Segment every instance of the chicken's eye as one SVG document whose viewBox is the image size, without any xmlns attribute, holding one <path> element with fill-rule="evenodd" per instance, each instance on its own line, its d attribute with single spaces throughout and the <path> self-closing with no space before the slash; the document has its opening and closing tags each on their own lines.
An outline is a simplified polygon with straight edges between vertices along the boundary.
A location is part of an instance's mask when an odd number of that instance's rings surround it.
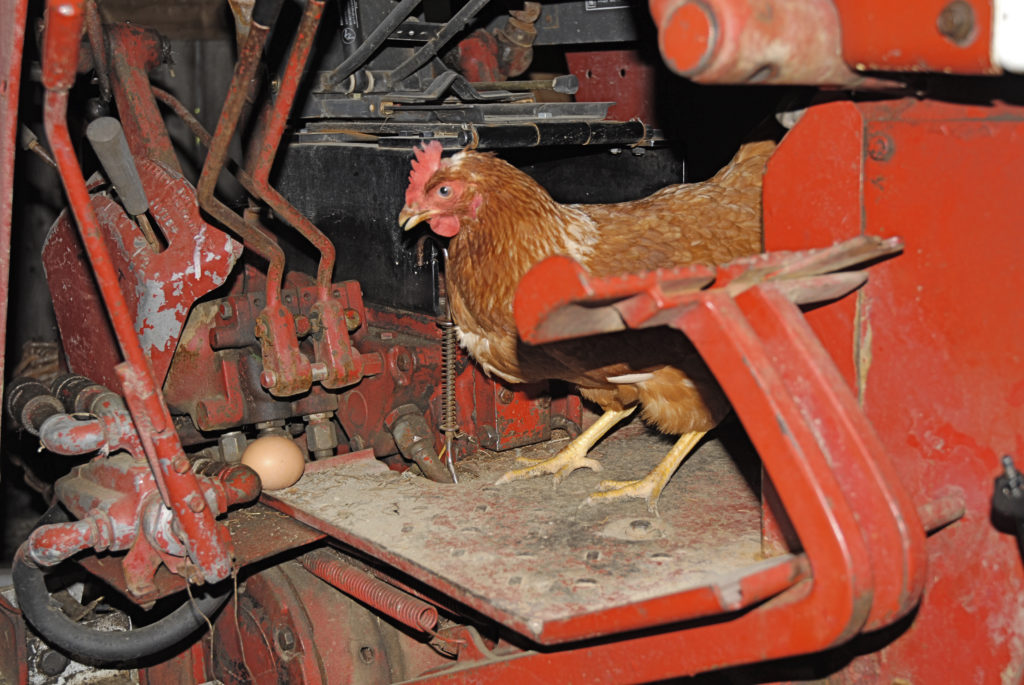
<svg viewBox="0 0 1024 685">
<path fill-rule="evenodd" d="M 451 187 L 446 185 L 442 185 L 437 190 L 437 194 L 441 197 L 446 198 L 450 196 L 452 191 Z"/>
</svg>

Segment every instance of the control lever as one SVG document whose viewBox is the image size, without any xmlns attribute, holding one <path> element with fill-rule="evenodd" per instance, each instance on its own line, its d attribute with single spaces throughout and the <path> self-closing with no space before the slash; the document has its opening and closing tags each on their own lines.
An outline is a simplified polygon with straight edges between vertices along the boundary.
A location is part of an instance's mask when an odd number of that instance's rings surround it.
<svg viewBox="0 0 1024 685">
<path fill-rule="evenodd" d="M 86 128 L 86 135 L 102 166 L 118 195 L 125 210 L 135 218 L 148 244 L 156 252 L 161 251 L 161 245 L 147 217 L 149 204 L 120 122 L 113 117 L 101 117 L 92 121 Z"/>
</svg>

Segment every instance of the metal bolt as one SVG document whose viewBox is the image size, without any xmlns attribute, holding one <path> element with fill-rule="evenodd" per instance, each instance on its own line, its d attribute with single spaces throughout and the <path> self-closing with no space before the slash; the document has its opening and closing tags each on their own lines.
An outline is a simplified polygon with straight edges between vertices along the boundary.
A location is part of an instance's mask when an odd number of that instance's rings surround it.
<svg viewBox="0 0 1024 685">
<path fill-rule="evenodd" d="M 507 388 L 502 388 L 498 394 L 498 399 L 501 404 L 510 404 L 513 400 L 514 396 L 512 391 Z"/>
<path fill-rule="evenodd" d="M 955 0 L 943 8 L 938 17 L 936 23 L 938 31 L 944 36 L 958 45 L 963 46 L 969 43 L 974 37 L 975 20 L 974 11 L 971 5 L 963 0 Z"/>
<path fill-rule="evenodd" d="M 310 365 L 311 371 L 311 377 L 314 382 L 319 382 L 328 378 L 329 371 L 326 363 L 320 362 L 315 362 Z"/>
<path fill-rule="evenodd" d="M 277 628 L 276 635 L 277 644 L 280 650 L 286 652 L 293 650 L 296 645 L 296 640 L 293 631 L 287 625 L 282 625 Z"/>
<path fill-rule="evenodd" d="M 175 457 L 172 463 L 172 467 L 175 472 L 179 474 L 182 474 L 189 470 L 190 466 L 189 460 L 184 455 L 180 455 Z"/>
<path fill-rule="evenodd" d="M 264 370 L 260 376 L 261 385 L 265 388 L 270 388 L 277 384 L 277 376 L 275 372 L 271 370 Z"/>
<path fill-rule="evenodd" d="M 396 365 L 399 370 L 403 372 L 408 372 L 412 367 L 412 360 L 409 354 L 405 352 L 401 352 L 396 359 Z"/>
<path fill-rule="evenodd" d="M 1001 460 L 1006 478 L 1006 487 L 1008 494 L 1014 497 L 1021 497 L 1021 487 L 1024 482 L 1020 473 L 1016 468 L 1011 455 L 1004 455 Z"/>
<path fill-rule="evenodd" d="M 370 664 L 374 662 L 375 658 L 375 651 L 372 647 L 368 646 L 364 646 L 359 649 L 359 654 L 361 661 L 366 664 Z"/>
<path fill-rule="evenodd" d="M 353 309 L 345 309 L 344 313 L 346 325 L 349 331 L 355 331 L 361 324 L 361 318 L 359 312 Z"/>
<path fill-rule="evenodd" d="M 39 671 L 48 676 L 54 677 L 60 675 L 66 669 L 70 662 L 69 658 L 53 650 L 46 650 L 40 656 L 37 663 Z"/>
<path fill-rule="evenodd" d="M 498 442 L 499 436 L 495 428 L 490 425 L 484 425 L 479 428 L 483 440 L 490 444 Z"/>
<path fill-rule="evenodd" d="M 240 431 L 230 431 L 221 435 L 218 439 L 218 443 L 220 450 L 222 459 L 229 463 L 239 463 L 242 454 L 247 446 L 247 437 Z"/>
<path fill-rule="evenodd" d="M 230 302 L 224 301 L 219 304 L 219 313 L 222 319 L 230 319 L 233 315 L 233 309 Z"/>
<path fill-rule="evenodd" d="M 193 495 L 189 498 L 188 505 L 192 511 L 197 513 L 202 511 L 206 505 L 205 500 L 201 496 L 197 495 Z"/>
<path fill-rule="evenodd" d="M 870 158 L 876 161 L 883 162 L 888 161 L 892 156 L 895 150 L 895 146 L 891 138 L 887 135 L 883 133 L 879 133 L 871 138 L 868 144 L 868 154 Z"/>
</svg>

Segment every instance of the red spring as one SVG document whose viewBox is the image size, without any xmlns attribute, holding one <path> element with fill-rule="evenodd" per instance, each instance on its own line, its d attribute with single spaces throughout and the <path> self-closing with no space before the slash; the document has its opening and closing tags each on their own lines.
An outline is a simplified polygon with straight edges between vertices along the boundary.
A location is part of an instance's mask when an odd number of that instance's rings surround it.
<svg viewBox="0 0 1024 685">
<path fill-rule="evenodd" d="M 318 552 L 305 555 L 302 559 L 303 566 L 313 574 L 350 596 L 380 611 L 414 629 L 425 632 L 430 632 L 438 622 L 438 613 L 436 608 L 393 587 L 323 552 Z"/>
</svg>

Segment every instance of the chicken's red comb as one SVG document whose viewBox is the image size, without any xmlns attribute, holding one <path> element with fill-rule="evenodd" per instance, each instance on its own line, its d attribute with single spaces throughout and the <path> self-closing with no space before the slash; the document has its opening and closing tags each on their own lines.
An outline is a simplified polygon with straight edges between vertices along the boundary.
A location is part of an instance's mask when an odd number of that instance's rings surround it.
<svg viewBox="0 0 1024 685">
<path fill-rule="evenodd" d="M 405 196 L 406 204 L 410 203 L 424 192 L 426 184 L 440 166 L 443 148 L 440 143 L 435 140 L 420 146 L 414 150 L 415 158 L 412 162 L 412 169 L 409 176 L 409 184 Z"/>
</svg>

